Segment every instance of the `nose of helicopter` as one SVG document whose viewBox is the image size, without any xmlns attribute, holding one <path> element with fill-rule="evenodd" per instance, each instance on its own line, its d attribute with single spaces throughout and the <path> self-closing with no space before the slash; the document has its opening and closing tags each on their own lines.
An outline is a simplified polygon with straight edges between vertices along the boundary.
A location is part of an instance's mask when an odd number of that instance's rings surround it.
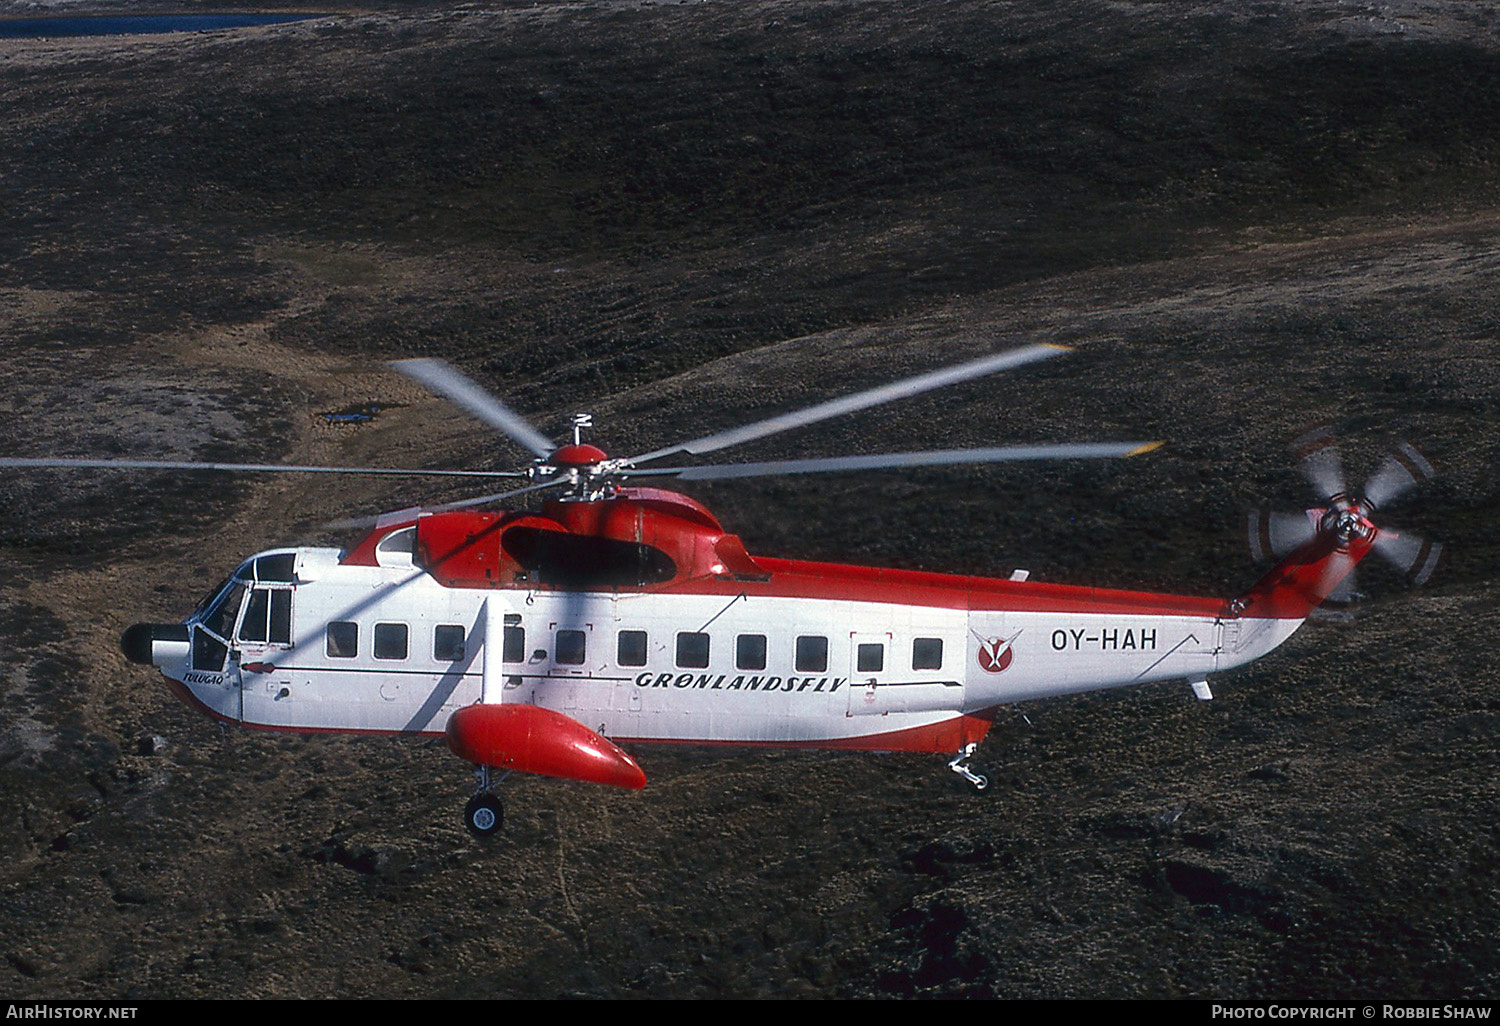
<svg viewBox="0 0 1500 1026">
<path fill-rule="evenodd" d="M 158 642 L 177 644 L 185 646 L 189 643 L 189 628 L 183 624 L 160 624 L 138 623 L 126 629 L 121 638 L 121 651 L 129 661 L 143 665 L 157 665 L 156 648 Z"/>
</svg>

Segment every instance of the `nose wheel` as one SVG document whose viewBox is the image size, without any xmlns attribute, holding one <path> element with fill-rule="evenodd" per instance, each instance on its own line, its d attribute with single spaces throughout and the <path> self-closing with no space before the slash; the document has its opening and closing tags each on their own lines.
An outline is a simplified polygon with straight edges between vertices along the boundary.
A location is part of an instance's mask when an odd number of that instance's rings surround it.
<svg viewBox="0 0 1500 1026">
<path fill-rule="evenodd" d="M 504 774 L 498 781 L 490 782 L 490 766 L 479 766 L 476 771 L 477 783 L 476 792 L 466 805 L 464 812 L 464 823 L 470 833 L 479 838 L 488 838 L 499 832 L 503 824 L 504 816 L 503 804 L 492 791 L 509 773 Z"/>
</svg>

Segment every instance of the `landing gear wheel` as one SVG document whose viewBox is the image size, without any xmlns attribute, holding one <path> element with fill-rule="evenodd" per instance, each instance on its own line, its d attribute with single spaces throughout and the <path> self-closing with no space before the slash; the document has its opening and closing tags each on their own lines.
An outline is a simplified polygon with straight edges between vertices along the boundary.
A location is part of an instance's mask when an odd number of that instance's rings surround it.
<svg viewBox="0 0 1500 1026">
<path fill-rule="evenodd" d="M 474 796 L 466 805 L 464 816 L 465 825 L 471 833 L 477 837 L 484 838 L 490 837 L 499 831 L 503 824 L 503 805 L 493 794 L 481 793 Z"/>
<path fill-rule="evenodd" d="M 949 762 L 949 769 L 967 781 L 976 792 L 983 792 L 989 785 L 990 781 L 986 776 L 974 772 L 968 765 L 977 748 L 977 743 L 971 742 L 964 747 L 954 759 Z"/>
</svg>

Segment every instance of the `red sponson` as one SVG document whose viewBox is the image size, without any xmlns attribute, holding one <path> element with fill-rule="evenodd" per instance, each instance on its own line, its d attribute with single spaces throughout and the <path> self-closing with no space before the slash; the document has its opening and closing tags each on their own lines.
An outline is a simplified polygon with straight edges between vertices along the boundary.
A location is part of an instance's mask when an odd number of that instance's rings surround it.
<svg viewBox="0 0 1500 1026">
<path fill-rule="evenodd" d="M 458 710 L 447 721 L 446 738 L 449 748 L 459 757 L 479 765 L 635 789 L 643 788 L 646 782 L 645 774 L 632 758 L 614 744 L 582 724 L 559 713 L 529 704 L 474 704 Z"/>
</svg>

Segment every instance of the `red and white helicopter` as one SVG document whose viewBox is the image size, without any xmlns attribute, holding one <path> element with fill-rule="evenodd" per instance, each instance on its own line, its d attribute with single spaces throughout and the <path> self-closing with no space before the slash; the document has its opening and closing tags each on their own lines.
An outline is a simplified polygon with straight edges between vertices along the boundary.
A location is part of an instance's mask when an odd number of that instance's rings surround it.
<svg viewBox="0 0 1500 1026">
<path fill-rule="evenodd" d="M 611 458 L 579 437 L 589 418 L 576 417 L 572 444 L 559 445 L 451 367 L 429 359 L 399 361 L 394 368 L 457 403 L 536 455 L 525 471 L 471 473 L 527 481 L 523 487 L 434 508 L 385 513 L 352 549 L 292 548 L 263 552 L 246 560 L 181 623 L 133 625 L 121 639 L 128 659 L 160 669 L 179 698 L 218 720 L 282 731 L 443 735 L 452 752 L 477 767 L 478 786 L 464 813 L 467 827 L 484 837 L 502 826 L 495 772 L 521 771 L 630 788 L 644 787 L 646 775 L 621 745 L 650 742 L 938 752 L 977 789 L 988 785 L 968 764 L 999 706 L 1030 699 L 1167 680 L 1186 680 L 1200 698 L 1212 698 L 1208 678 L 1265 655 L 1288 638 L 1372 550 L 1387 556 L 1420 583 L 1435 566 L 1439 547 L 1374 526 L 1373 511 L 1433 473 L 1419 453 L 1405 445 L 1384 463 L 1359 497 L 1346 491 L 1330 438 L 1313 438 L 1304 463 L 1327 505 L 1304 513 L 1252 518 L 1252 544 L 1281 561 L 1247 592 L 1232 598 L 1205 598 L 1039 583 L 1020 571 L 1003 580 L 754 556 L 697 500 L 646 484 L 654 479 L 699 480 L 985 462 L 1134 456 L 1158 447 L 1156 442 L 1044 445 L 727 464 L 657 465 L 668 457 L 697 456 L 921 392 L 1058 355 L 1062 347 L 1035 344 L 628 458 Z M 78 459 L 4 459 L 5 466 L 436 474 L 472 472 Z M 532 491 L 553 493 L 540 509 L 472 510 Z"/>
</svg>

